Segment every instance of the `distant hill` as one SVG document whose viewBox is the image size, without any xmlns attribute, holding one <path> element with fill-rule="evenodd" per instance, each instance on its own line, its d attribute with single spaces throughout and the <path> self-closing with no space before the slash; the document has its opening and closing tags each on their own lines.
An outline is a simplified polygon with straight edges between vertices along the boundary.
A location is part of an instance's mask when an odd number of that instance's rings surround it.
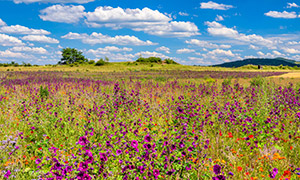
<svg viewBox="0 0 300 180">
<path fill-rule="evenodd" d="M 212 65 L 215 67 L 239 67 L 247 65 L 253 65 L 270 66 L 278 66 L 282 65 L 283 66 L 288 66 L 293 67 L 295 66 L 300 67 L 300 64 L 296 64 L 298 63 L 294 60 L 287 59 L 279 57 L 277 58 L 272 58 L 274 59 L 268 58 L 255 58 L 240 60 L 232 62 L 227 62 L 222 64 L 216 65 Z"/>
</svg>

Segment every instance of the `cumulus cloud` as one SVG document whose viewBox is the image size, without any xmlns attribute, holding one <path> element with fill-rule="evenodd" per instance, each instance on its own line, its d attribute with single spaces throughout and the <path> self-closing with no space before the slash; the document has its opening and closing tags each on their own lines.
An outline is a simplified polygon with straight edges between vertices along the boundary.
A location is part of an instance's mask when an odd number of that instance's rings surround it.
<svg viewBox="0 0 300 180">
<path fill-rule="evenodd" d="M 194 49 L 190 49 L 184 48 L 183 49 L 179 49 L 175 52 L 178 54 L 189 53 L 195 52 L 195 50 Z"/>
<path fill-rule="evenodd" d="M 251 44 L 249 45 L 249 49 L 259 50 L 260 48 Z"/>
<path fill-rule="evenodd" d="M 107 46 L 103 48 L 94 49 L 90 49 L 86 52 L 89 54 L 93 54 L 95 57 L 100 58 L 106 56 L 113 60 L 132 60 L 135 56 L 136 55 L 130 54 L 126 54 L 126 52 L 129 52 L 133 50 L 134 49 L 125 47 L 121 48 L 114 46 Z"/>
<path fill-rule="evenodd" d="M 295 3 L 286 3 L 288 4 L 287 7 L 288 8 L 299 8 L 300 6 Z"/>
<path fill-rule="evenodd" d="M 6 51 L 0 51 L 0 57 L 5 58 L 21 58 L 25 57 L 24 54 L 17 52 L 13 52 L 9 50 L 4 50 Z"/>
<path fill-rule="evenodd" d="M 40 18 L 45 21 L 59 22 L 68 23 L 75 23 L 79 21 L 80 19 L 84 17 L 85 14 L 84 10 L 86 9 L 84 7 L 80 5 L 79 6 L 69 5 L 71 6 L 59 5 L 52 5 L 54 6 L 47 7 L 47 8 L 40 11 L 41 13 Z"/>
<path fill-rule="evenodd" d="M 273 53 L 273 54 L 277 56 L 282 56 L 283 54 L 278 51 L 275 50 L 271 52 Z"/>
<path fill-rule="evenodd" d="M 41 47 L 32 47 L 21 46 L 17 47 L 14 47 L 9 49 L 10 51 L 19 52 L 27 52 L 37 54 L 44 54 L 48 53 L 47 50 Z"/>
<path fill-rule="evenodd" d="M 215 55 L 220 56 L 229 56 L 233 57 L 236 55 L 234 54 L 233 54 L 231 50 L 226 50 L 228 51 L 221 49 L 216 49 L 211 51 L 210 52 L 209 50 L 208 55 L 212 55 L 217 56 Z"/>
<path fill-rule="evenodd" d="M 152 10 L 146 7 L 142 9 L 123 9 L 119 7 L 115 8 L 108 6 L 103 7 L 101 6 L 96 8 L 94 12 L 88 12 L 86 16 L 88 21 L 92 22 L 103 23 L 121 23 L 125 21 L 126 22 L 156 22 L 167 22 L 171 20 L 171 18 L 170 18 L 156 10 Z"/>
<path fill-rule="evenodd" d="M 229 45 L 225 45 L 223 44 L 219 45 L 205 41 L 200 40 L 196 39 L 192 39 L 190 40 L 186 40 L 185 43 L 193 45 L 196 45 L 200 47 L 207 48 L 214 48 L 214 49 L 218 48 L 222 48 L 227 49 L 232 47 Z"/>
<path fill-rule="evenodd" d="M 156 51 L 164 51 L 166 53 L 170 53 L 170 49 L 168 47 L 162 46 L 157 48 L 156 47 Z"/>
<path fill-rule="evenodd" d="M 224 19 L 222 16 L 218 15 L 217 15 L 215 19 L 215 21 L 223 21 Z"/>
<path fill-rule="evenodd" d="M 202 63 L 200 64 L 204 63 L 204 62 L 203 58 L 195 57 L 188 57 L 188 59 L 192 61 L 196 61 L 196 63 Z"/>
<path fill-rule="evenodd" d="M 145 58 L 150 57 L 159 57 L 163 59 L 170 58 L 169 56 L 164 55 L 164 54 L 153 51 L 152 52 L 148 51 L 143 51 L 136 53 L 135 56 L 138 56 L 147 57 Z"/>
<path fill-rule="evenodd" d="M 134 45 L 138 46 L 149 45 L 156 45 L 156 43 L 154 43 L 148 40 L 147 41 L 143 41 L 138 38 L 134 36 L 124 35 L 126 36 L 117 36 L 113 37 L 99 33 L 94 32 L 90 35 L 83 33 L 84 34 L 74 33 L 71 32 L 63 36 L 62 37 L 62 38 L 67 39 L 72 39 L 81 40 L 83 43 L 88 44 L 94 45 L 95 44 L 107 44 L 126 45 Z"/>
<path fill-rule="evenodd" d="M 266 55 L 262 52 L 260 51 L 256 53 L 260 56 L 263 56 Z"/>
<path fill-rule="evenodd" d="M 211 22 L 207 22 L 204 24 L 208 25 L 208 29 L 207 30 L 211 35 L 216 36 L 224 37 L 229 38 L 236 40 L 237 40 L 240 42 L 252 43 L 253 44 L 265 46 L 269 48 L 274 48 L 277 42 L 269 39 L 263 38 L 262 36 L 254 34 L 250 35 L 246 35 L 242 33 L 240 33 L 236 30 L 231 28 L 228 28 L 219 23 L 215 21 Z"/>
<path fill-rule="evenodd" d="M 95 1 L 96 0 L 14 0 L 14 3 L 18 4 L 23 3 L 29 4 L 30 3 L 72 3 L 83 4 Z"/>
<path fill-rule="evenodd" d="M 19 39 L 15 37 L 4 34 L 0 34 L 0 45 L 3 46 L 21 46 L 25 44 Z"/>
<path fill-rule="evenodd" d="M 0 26 L 6 26 L 6 24 L 0 17 Z"/>
<path fill-rule="evenodd" d="M 11 26 L 4 26 L 0 27 L 0 32 L 10 34 L 18 34 L 35 35 L 46 35 L 51 34 L 50 32 L 42 29 L 34 29 L 19 25 L 13 25 Z"/>
<path fill-rule="evenodd" d="M 289 12 L 285 11 L 281 12 L 275 11 L 270 11 L 266 13 L 265 14 L 265 15 L 270 17 L 277 18 L 282 18 L 291 19 L 296 18 L 298 17 L 296 13 L 297 12 Z"/>
<path fill-rule="evenodd" d="M 292 54 L 300 54 L 300 50 L 292 48 L 288 48 L 286 47 L 281 49 L 287 53 Z"/>
<path fill-rule="evenodd" d="M 56 39 L 48 37 L 44 35 L 30 35 L 22 37 L 23 40 L 29 41 L 33 41 L 43 43 L 45 43 L 56 44 L 60 42 Z"/>
<path fill-rule="evenodd" d="M 149 34 L 159 36 L 182 37 L 187 37 L 200 34 L 198 28 L 195 24 L 191 22 L 177 21 L 170 21 L 173 19 L 166 15 L 161 13 L 157 10 L 153 10 L 148 8 L 138 9 L 123 9 L 119 7 L 115 8 L 109 6 L 101 7 L 96 8 L 94 12 L 87 12 L 85 21 L 89 26 L 96 27 L 108 27 L 114 29 L 129 28 L 135 31 L 142 31 Z"/>
<path fill-rule="evenodd" d="M 207 9 L 222 10 L 227 10 L 233 8 L 233 6 L 231 5 L 219 4 L 212 1 L 208 1 L 210 2 L 203 2 L 199 4 L 201 5 L 200 8 L 203 9 Z"/>
</svg>

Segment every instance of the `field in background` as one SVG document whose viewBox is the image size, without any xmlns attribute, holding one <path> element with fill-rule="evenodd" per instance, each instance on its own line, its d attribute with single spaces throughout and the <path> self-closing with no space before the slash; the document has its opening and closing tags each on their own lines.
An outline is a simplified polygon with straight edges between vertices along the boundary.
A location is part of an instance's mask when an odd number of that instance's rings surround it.
<svg viewBox="0 0 300 180">
<path fill-rule="evenodd" d="M 234 179 L 277 179 L 282 178 L 295 179 L 300 178 L 299 140 L 300 136 L 300 96 L 299 92 L 300 80 L 296 75 L 297 71 L 285 70 L 268 72 L 271 70 L 247 70 L 171 65 L 131 65 L 114 63 L 101 67 L 87 66 L 71 67 L 67 66 L 45 67 L 0 67 L 0 177 L 6 179 L 114 179 Z"/>
</svg>

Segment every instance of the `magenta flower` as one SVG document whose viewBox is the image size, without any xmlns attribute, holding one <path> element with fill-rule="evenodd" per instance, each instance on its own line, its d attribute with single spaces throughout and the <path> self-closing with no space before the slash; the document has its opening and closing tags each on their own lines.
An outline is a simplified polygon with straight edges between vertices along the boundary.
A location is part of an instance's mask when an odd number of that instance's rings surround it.
<svg viewBox="0 0 300 180">
<path fill-rule="evenodd" d="M 89 142 L 85 136 L 81 136 L 79 139 L 78 143 L 81 145 L 83 145 L 83 146 L 89 143 Z"/>
<path fill-rule="evenodd" d="M 150 135 L 146 135 L 144 138 L 145 143 L 146 142 L 150 142 L 152 138 L 151 137 Z"/>
<path fill-rule="evenodd" d="M 89 167 L 88 168 L 88 163 L 84 162 L 81 162 L 79 166 L 79 170 L 82 171 L 87 171 Z"/>
<path fill-rule="evenodd" d="M 8 170 L 4 176 L 4 177 L 8 179 L 11 174 L 10 170 Z"/>
<path fill-rule="evenodd" d="M 105 161 L 109 160 L 108 159 L 105 153 L 99 153 L 100 155 L 100 160 L 105 162 Z"/>
<path fill-rule="evenodd" d="M 37 164 L 41 163 L 41 159 L 37 158 L 35 162 Z"/>
<path fill-rule="evenodd" d="M 157 179 L 160 173 L 158 169 L 154 169 L 153 171 L 153 175 L 155 178 L 156 179 Z"/>
<path fill-rule="evenodd" d="M 122 154 L 122 152 L 119 148 L 116 152 L 117 156 L 118 155 Z"/>
<path fill-rule="evenodd" d="M 275 167 L 271 173 L 270 171 L 270 177 L 274 179 L 275 177 L 278 173 L 278 169 L 276 168 Z"/>
<path fill-rule="evenodd" d="M 138 141 L 134 140 L 131 142 L 131 146 L 134 148 L 137 148 L 138 146 Z"/>
</svg>

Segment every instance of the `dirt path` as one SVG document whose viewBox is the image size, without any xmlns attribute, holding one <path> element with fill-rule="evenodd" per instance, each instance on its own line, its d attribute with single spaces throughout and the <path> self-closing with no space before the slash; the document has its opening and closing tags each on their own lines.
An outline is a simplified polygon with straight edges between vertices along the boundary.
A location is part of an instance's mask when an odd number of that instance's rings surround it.
<svg viewBox="0 0 300 180">
<path fill-rule="evenodd" d="M 284 75 L 276 76 L 276 77 L 291 78 L 300 78 L 300 72 L 289 72 L 291 73 L 282 74 Z"/>
</svg>

